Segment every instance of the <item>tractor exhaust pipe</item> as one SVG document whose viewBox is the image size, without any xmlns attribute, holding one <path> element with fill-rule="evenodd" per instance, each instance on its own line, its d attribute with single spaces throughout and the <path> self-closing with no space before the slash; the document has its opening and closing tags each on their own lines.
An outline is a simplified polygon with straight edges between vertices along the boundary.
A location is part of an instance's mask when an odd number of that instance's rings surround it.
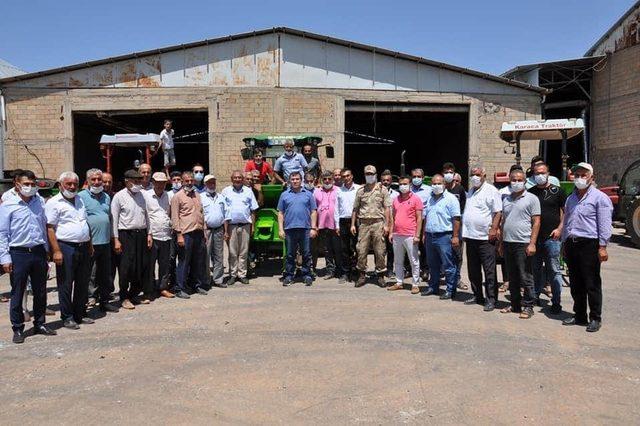
<svg viewBox="0 0 640 426">
<path fill-rule="evenodd" d="M 401 153 L 401 157 L 400 172 L 400 176 L 404 176 L 406 174 L 405 165 L 405 158 L 406 150 L 403 150 Z"/>
</svg>

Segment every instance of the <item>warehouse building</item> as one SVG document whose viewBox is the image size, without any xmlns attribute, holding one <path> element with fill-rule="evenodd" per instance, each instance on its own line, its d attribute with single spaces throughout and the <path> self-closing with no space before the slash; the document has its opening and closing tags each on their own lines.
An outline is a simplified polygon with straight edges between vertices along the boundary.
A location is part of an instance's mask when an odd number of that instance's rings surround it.
<svg viewBox="0 0 640 426">
<path fill-rule="evenodd" d="M 0 88 L 5 107 L 6 134 L 3 141 L 4 169 L 31 168 L 38 174 L 53 177 L 63 170 L 73 169 L 81 173 L 89 168 L 106 166 L 97 142 L 102 134 L 160 132 L 164 118 L 172 118 L 178 141 L 176 148 L 179 170 L 200 161 L 226 183 L 231 171 L 241 165 L 242 138 L 258 134 L 316 134 L 334 147 L 335 158 L 323 158 L 324 150 L 319 151 L 327 167 L 349 166 L 359 173 L 367 162 L 399 173 L 401 151 L 406 150 L 406 168 L 423 167 L 429 174 L 438 171 L 443 161 L 454 161 L 465 175 L 470 164 L 481 162 L 491 177 L 495 171 L 506 171 L 514 160 L 513 150 L 499 138 L 500 124 L 505 121 L 540 118 L 540 105 L 545 89 L 525 83 L 362 44 L 286 28 L 275 28 L 94 61 L 0 80 Z M 132 165 L 139 153 L 120 150 L 113 161 L 116 174 Z M 524 144 L 522 153 L 525 159 L 538 152 L 538 144 Z M 161 168 L 161 157 L 153 158 L 154 167 Z"/>
</svg>

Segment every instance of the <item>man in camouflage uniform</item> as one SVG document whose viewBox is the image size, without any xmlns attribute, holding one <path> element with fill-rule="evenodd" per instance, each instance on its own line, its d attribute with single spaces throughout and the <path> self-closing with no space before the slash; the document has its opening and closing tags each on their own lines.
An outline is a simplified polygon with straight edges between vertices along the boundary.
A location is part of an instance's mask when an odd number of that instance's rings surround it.
<svg viewBox="0 0 640 426">
<path fill-rule="evenodd" d="M 358 231 L 358 239 L 356 247 L 358 260 L 357 267 L 359 274 L 355 287 L 362 287 L 366 282 L 367 258 L 369 250 L 373 247 L 375 262 L 375 268 L 377 275 L 377 284 L 383 288 L 386 284 L 384 277 L 386 270 L 385 254 L 386 250 L 385 238 L 389 231 L 391 200 L 388 190 L 381 184 L 377 182 L 376 169 L 373 165 L 368 165 L 364 168 L 366 184 L 357 190 L 355 198 L 351 222 L 351 233 L 355 236 Z M 358 229 L 355 228 L 358 223 Z"/>
</svg>

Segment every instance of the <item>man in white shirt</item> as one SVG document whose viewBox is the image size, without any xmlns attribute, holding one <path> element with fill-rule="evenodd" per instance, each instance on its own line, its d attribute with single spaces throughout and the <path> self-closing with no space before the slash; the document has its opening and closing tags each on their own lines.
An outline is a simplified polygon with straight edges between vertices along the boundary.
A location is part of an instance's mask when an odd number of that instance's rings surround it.
<svg viewBox="0 0 640 426">
<path fill-rule="evenodd" d="M 156 264 L 158 265 L 158 278 L 156 288 L 162 297 L 171 298 L 175 296 L 170 287 L 170 272 L 169 263 L 171 247 L 172 232 L 172 228 L 170 216 L 170 206 L 169 195 L 165 190 L 167 182 L 167 177 L 165 173 L 161 172 L 157 172 L 152 175 L 153 189 L 142 192 L 145 200 L 148 225 L 148 236 L 152 238 L 150 272 L 152 277 L 154 277 Z M 155 278 L 151 281 L 155 282 Z"/>
<path fill-rule="evenodd" d="M 499 227 L 502 209 L 502 203 L 501 196 L 497 189 L 486 181 L 486 174 L 483 167 L 476 166 L 471 169 L 470 182 L 470 189 L 468 193 L 462 223 L 462 235 L 467 246 L 467 259 L 468 273 L 474 295 L 472 299 L 466 301 L 465 304 L 478 304 L 483 305 L 486 312 L 494 310 L 497 296 L 496 276 L 495 272 L 496 252 L 495 245 L 498 238 Z M 483 281 L 485 288 L 485 294 L 483 297 Z M 482 276 L 481 267 L 484 272 L 484 281 Z"/>
<path fill-rule="evenodd" d="M 355 235 L 350 232 L 351 220 L 356 194 L 360 186 L 353 182 L 353 174 L 350 169 L 344 168 L 341 172 L 341 178 L 342 184 L 336 194 L 336 203 L 334 215 L 334 220 L 337 225 L 336 232 L 341 237 L 342 257 L 342 264 L 343 274 L 339 279 L 339 283 L 343 283 L 347 281 L 351 281 L 356 278 L 352 275 L 355 271 L 356 259 L 356 247 L 358 239 L 357 232 Z"/>
<path fill-rule="evenodd" d="M 205 234 L 208 245 L 208 256 L 211 266 L 209 266 L 209 262 L 204 262 L 207 266 L 207 275 L 212 268 L 212 280 L 213 284 L 223 288 L 227 286 L 223 281 L 224 268 L 223 259 L 224 246 L 225 224 L 225 200 L 223 196 L 216 191 L 216 176 L 209 174 L 204 177 L 204 181 L 206 190 L 200 194 L 206 228 Z"/>
<path fill-rule="evenodd" d="M 244 284 L 249 284 L 249 280 L 247 276 L 249 243 L 253 230 L 253 225 L 255 222 L 255 211 L 259 206 L 251 188 L 246 187 L 243 183 L 244 178 L 243 173 L 239 170 L 234 170 L 231 176 L 232 185 L 225 188 L 221 194 L 225 201 L 226 214 L 225 217 L 226 224 L 225 233 L 225 239 L 228 243 L 229 257 L 229 265 L 230 273 L 226 283 L 230 285 L 234 284 L 236 280 L 240 280 Z"/>
<path fill-rule="evenodd" d="M 148 237 L 147 226 L 146 204 L 142 192 L 142 176 L 137 170 L 129 170 L 124 173 L 125 187 L 114 195 L 111 205 L 113 232 L 113 243 L 115 254 L 122 254 L 118 270 L 121 304 L 124 309 L 135 309 L 133 302 L 145 304 L 150 303 L 153 288 L 151 283 L 150 264 L 150 252 L 152 244 L 152 238 Z M 144 290 L 144 297 L 141 301 L 137 295 Z"/>
<path fill-rule="evenodd" d="M 164 160 L 165 174 L 168 174 L 169 168 L 176 165 L 176 160 L 174 150 L 174 141 L 173 143 L 174 130 L 172 127 L 172 120 L 166 119 L 164 121 L 164 127 L 160 134 L 160 147 L 163 151 L 164 155 Z"/>
<path fill-rule="evenodd" d="M 81 198 L 77 196 L 79 181 L 77 174 L 69 171 L 61 174 L 58 180 L 61 192 L 49 200 L 45 206 L 45 213 L 47 220 L 48 238 L 53 260 L 56 265 L 56 274 L 61 316 L 65 328 L 79 329 L 79 323 L 90 324 L 95 322 L 86 316 L 86 306 L 88 299 L 88 288 L 93 247 L 84 203 Z"/>
</svg>

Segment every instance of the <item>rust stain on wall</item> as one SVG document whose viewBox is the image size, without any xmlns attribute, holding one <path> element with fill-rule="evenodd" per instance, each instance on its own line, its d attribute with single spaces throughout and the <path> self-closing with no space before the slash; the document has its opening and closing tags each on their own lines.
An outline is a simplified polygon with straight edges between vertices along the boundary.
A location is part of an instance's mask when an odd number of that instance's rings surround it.
<svg viewBox="0 0 640 426">
<path fill-rule="evenodd" d="M 635 45 L 640 44 L 640 12 L 637 12 L 628 22 L 623 28 L 623 34 L 621 38 L 615 41 L 615 52 Z"/>
<path fill-rule="evenodd" d="M 132 87 L 136 87 L 136 65 L 134 61 L 129 61 L 124 63 L 124 65 L 119 69 L 119 73 L 117 81 L 122 83 L 127 86 Z"/>
</svg>

